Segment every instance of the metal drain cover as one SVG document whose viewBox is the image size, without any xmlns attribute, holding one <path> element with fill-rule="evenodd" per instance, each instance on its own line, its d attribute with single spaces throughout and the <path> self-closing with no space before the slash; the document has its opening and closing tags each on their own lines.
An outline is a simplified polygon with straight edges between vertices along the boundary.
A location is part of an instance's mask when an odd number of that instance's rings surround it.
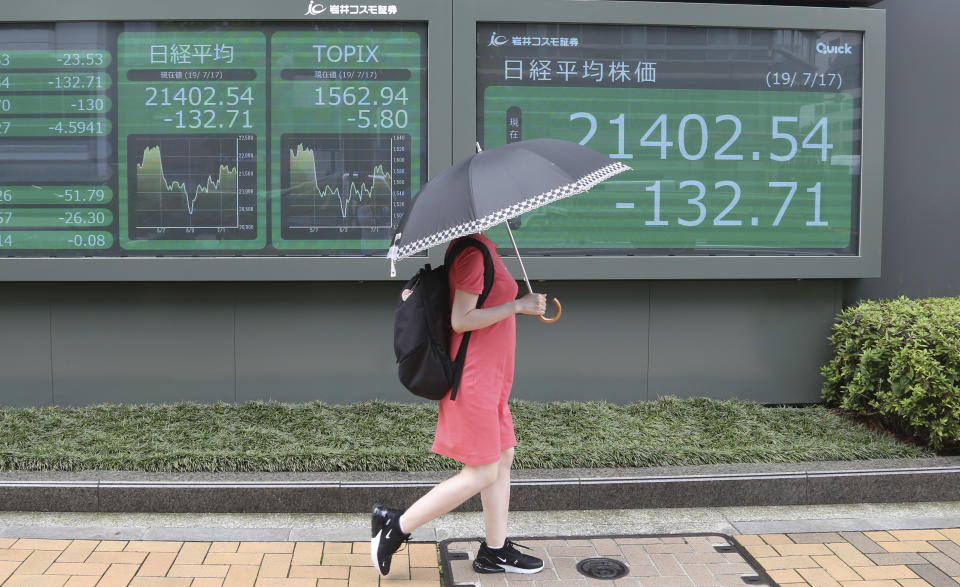
<svg viewBox="0 0 960 587">
<path fill-rule="evenodd" d="M 629 568 L 621 562 L 613 559 L 605 558 L 589 558 L 581 561 L 576 565 L 577 570 L 583 575 L 591 578 L 603 580 L 613 580 L 621 578 L 629 574 Z"/>
</svg>

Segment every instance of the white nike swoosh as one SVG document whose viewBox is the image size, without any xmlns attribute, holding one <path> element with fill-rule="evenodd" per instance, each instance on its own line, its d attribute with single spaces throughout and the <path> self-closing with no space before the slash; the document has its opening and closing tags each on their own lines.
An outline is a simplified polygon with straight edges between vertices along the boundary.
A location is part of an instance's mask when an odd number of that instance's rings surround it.
<svg viewBox="0 0 960 587">
<path fill-rule="evenodd" d="M 506 558 L 502 558 L 498 556 L 497 559 L 501 562 L 507 562 L 507 560 Z"/>
<path fill-rule="evenodd" d="M 385 536 L 385 539 L 390 539 L 391 533 L 392 533 L 392 529 L 390 529 Z"/>
<path fill-rule="evenodd" d="M 382 529 L 371 540 L 371 552 L 370 550 L 372 564 L 377 570 L 379 575 L 383 576 L 382 569 L 380 568 L 380 564 L 378 560 L 377 553 L 379 549 L 380 540 L 382 533 Z"/>
</svg>

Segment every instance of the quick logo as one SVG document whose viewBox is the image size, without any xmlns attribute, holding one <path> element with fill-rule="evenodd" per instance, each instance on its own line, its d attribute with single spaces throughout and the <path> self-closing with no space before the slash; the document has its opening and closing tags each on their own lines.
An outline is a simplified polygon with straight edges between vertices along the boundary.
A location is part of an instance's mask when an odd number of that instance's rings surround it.
<svg viewBox="0 0 960 587">
<path fill-rule="evenodd" d="M 816 46 L 816 51 L 820 54 L 852 54 L 852 49 L 851 45 L 845 43 L 842 45 L 829 45 L 823 42 L 819 42 Z"/>
</svg>

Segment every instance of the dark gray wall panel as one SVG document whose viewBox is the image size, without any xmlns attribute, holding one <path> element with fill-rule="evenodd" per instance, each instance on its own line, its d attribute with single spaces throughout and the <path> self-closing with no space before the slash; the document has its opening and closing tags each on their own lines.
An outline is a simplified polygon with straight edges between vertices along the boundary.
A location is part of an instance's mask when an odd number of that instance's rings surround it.
<svg viewBox="0 0 960 587">
<path fill-rule="evenodd" d="M 397 381 L 393 348 L 393 311 L 402 283 L 320 283 L 241 284 L 237 288 L 237 400 L 270 399 L 294 402 L 320 400 L 333 403 L 349 403 L 377 398 L 395 400 L 415 399 Z"/>
<path fill-rule="evenodd" d="M 517 316 L 517 362 L 512 397 L 537 401 L 586 400 L 604 400 L 622 403 L 646 399 L 649 285 L 643 282 L 533 282 L 534 290 L 558 297 L 563 306 L 563 315 L 558 322 L 548 325 L 531 316 Z M 553 306 L 550 302 L 548 315 L 553 315 Z M 526 286 L 521 283 L 521 293 L 526 293 Z"/>
<path fill-rule="evenodd" d="M 839 302 L 839 289 L 836 281 L 666 282 L 653 284 L 651 292 L 649 395 L 651 399 L 659 396 L 737 398 L 772 403 L 818 402 L 822 380 L 818 370 L 829 358 L 828 336 Z"/>
<path fill-rule="evenodd" d="M 417 401 L 398 383 L 392 346 L 394 301 L 402 284 L 316 284 L 245 285 L 238 294 L 237 331 L 238 401 L 266 399 L 344 403 L 380 398 L 395 401 Z M 536 284 L 561 299 L 566 313 L 558 323 L 547 326 L 532 317 L 518 317 L 518 353 L 514 397 L 539 401 L 551 401 L 593 398 L 624 402 L 645 399 L 647 285 L 617 283 L 598 288 L 590 284 L 567 282 Z"/>
<path fill-rule="evenodd" d="M 233 401 L 235 396 L 234 347 L 234 306 L 232 289 L 227 285 L 168 284 L 73 284 L 63 287 L 52 306 L 53 368 L 54 402 L 64 405 L 103 402 L 162 403 L 184 401 Z"/>
<path fill-rule="evenodd" d="M 960 117 L 957 112 L 957 97 L 960 93 L 960 76 L 955 75 L 960 61 L 960 38 L 955 30 L 960 20 L 960 3 L 956 0 L 883 0 L 874 7 L 887 10 L 887 34 L 885 172 L 881 278 L 850 281 L 843 298 L 849 303 L 859 298 L 950 296 L 960 295 L 960 231 L 956 227 L 960 214 L 960 190 L 957 185 L 958 138 L 960 134 Z"/>
<path fill-rule="evenodd" d="M 399 283 L 241 283 L 225 285 L 167 284 L 59 285 L 52 307 L 53 399 L 57 403 L 281 400 L 347 403 L 372 399 L 417 401 L 397 383 L 392 347 L 392 314 Z M 663 282 L 535 282 L 535 288 L 558 296 L 564 304 L 565 316 L 555 325 L 543 325 L 530 316 L 518 319 L 518 360 L 514 397 L 537 401 L 580 400 L 635 401 L 664 395 L 738 397 L 771 403 L 817 401 L 821 383 L 818 370 L 828 357 L 826 339 L 838 304 L 839 288 L 831 281 Z M 24 359 L 16 366 L 31 379 L 4 392 L 4 401 L 36 405 L 50 403 L 48 364 L 22 348 Z M 43 306 L 29 295 L 6 309 L 31 324 L 34 350 L 43 344 L 42 332 L 33 328 L 31 315 L 43 319 Z"/>
<path fill-rule="evenodd" d="M 0 288 L 0 322 L 6 335 L 0 338 L 0 405 L 11 407 L 21 407 L 47 405 L 52 402 L 50 321 L 50 305 L 45 286 L 10 284 Z"/>
</svg>

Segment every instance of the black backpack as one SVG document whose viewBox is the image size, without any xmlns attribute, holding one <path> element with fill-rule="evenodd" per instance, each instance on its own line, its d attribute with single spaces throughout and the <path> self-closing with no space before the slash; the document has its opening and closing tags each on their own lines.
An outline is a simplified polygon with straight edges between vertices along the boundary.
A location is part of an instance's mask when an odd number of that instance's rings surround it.
<svg viewBox="0 0 960 587">
<path fill-rule="evenodd" d="M 440 400 L 450 391 L 452 401 L 456 398 L 471 332 L 464 333 L 456 358 L 449 359 L 449 341 L 451 333 L 451 316 L 448 270 L 456 256 L 469 247 L 480 248 L 484 257 L 484 286 L 477 302 L 477 308 L 481 307 L 492 289 L 494 278 L 494 267 L 490 252 L 479 240 L 465 236 L 456 242 L 447 253 L 444 266 L 433 268 L 428 264 L 406 283 L 402 291 L 395 313 L 394 343 L 400 381 L 413 394 L 432 400 Z"/>
</svg>

